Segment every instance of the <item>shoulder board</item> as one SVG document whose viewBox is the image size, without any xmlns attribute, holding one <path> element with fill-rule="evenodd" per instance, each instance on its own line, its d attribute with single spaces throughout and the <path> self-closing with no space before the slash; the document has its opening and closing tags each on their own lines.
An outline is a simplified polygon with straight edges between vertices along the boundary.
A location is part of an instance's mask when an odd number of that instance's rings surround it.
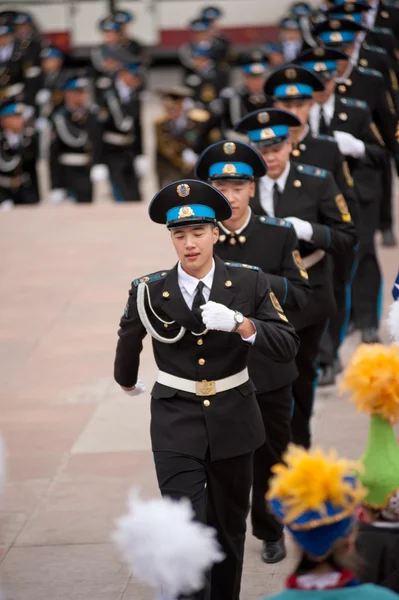
<svg viewBox="0 0 399 600">
<path fill-rule="evenodd" d="M 264 224 L 272 225 L 275 226 L 279 226 L 288 228 L 292 227 L 292 224 L 284 219 L 280 218 L 273 217 L 262 215 L 264 216 L 258 216 L 258 220 Z"/>
<path fill-rule="evenodd" d="M 367 103 L 364 101 L 351 98 L 340 98 L 340 100 L 345 106 L 357 108 L 367 109 L 368 107 Z"/>
<path fill-rule="evenodd" d="M 363 44 L 363 48 L 366 50 L 367 50 L 381 54 L 387 55 L 387 51 L 383 48 L 379 46 L 370 45 L 366 44 Z"/>
<path fill-rule="evenodd" d="M 310 165 L 300 164 L 298 165 L 297 166 L 297 171 L 303 174 L 314 176 L 320 178 L 325 178 L 327 175 L 327 170 L 315 167 Z"/>
<path fill-rule="evenodd" d="M 399 3 L 398 0 L 388 0 L 381 3 L 385 6 L 390 7 L 397 8 L 399 7 Z"/>
<path fill-rule="evenodd" d="M 332 136 L 325 135 L 319 134 L 313 134 L 313 137 L 316 139 L 331 142 L 337 143 L 336 139 Z"/>
<path fill-rule="evenodd" d="M 161 280 L 168 274 L 168 271 L 159 271 L 154 273 L 143 276 L 134 280 L 133 284 L 136 288 L 140 283 L 150 283 Z"/>
<path fill-rule="evenodd" d="M 377 76 L 381 78 L 383 77 L 382 73 L 379 71 L 374 69 L 362 67 L 358 67 L 358 71 L 361 73 L 366 75 Z"/>
<path fill-rule="evenodd" d="M 377 33 L 388 35 L 392 35 L 392 29 L 383 27 L 374 27 L 373 32 L 379 34 Z"/>
<path fill-rule="evenodd" d="M 235 262 L 225 262 L 224 264 L 229 267 L 237 267 L 246 268 L 255 271 L 259 271 L 259 267 L 257 266 Z"/>
<path fill-rule="evenodd" d="M 189 110 L 187 114 L 188 119 L 195 122 L 200 123 L 206 123 L 204 122 L 210 121 L 209 120 L 211 116 L 210 112 L 204 109 L 198 108 L 194 108 L 190 110 Z"/>
</svg>

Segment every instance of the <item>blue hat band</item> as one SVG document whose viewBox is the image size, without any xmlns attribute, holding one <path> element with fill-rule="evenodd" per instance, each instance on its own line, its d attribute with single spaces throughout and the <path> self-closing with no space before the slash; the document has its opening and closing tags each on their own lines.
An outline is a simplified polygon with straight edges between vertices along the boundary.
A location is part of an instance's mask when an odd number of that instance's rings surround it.
<svg viewBox="0 0 399 600">
<path fill-rule="evenodd" d="M 205 21 L 206 22 L 204 22 L 200 24 L 196 24 L 191 27 L 192 31 L 199 32 L 207 31 L 209 28 L 209 23 Z"/>
<path fill-rule="evenodd" d="M 139 71 L 140 65 L 136 63 L 131 63 L 133 64 L 127 64 L 123 66 L 123 69 L 130 71 L 130 72 L 135 74 L 136 73 Z"/>
<path fill-rule="evenodd" d="M 324 71 L 335 71 L 337 68 L 337 61 L 333 60 L 328 61 L 317 61 L 305 62 L 301 62 L 301 66 L 307 69 L 315 71 L 318 74 Z M 324 67 L 320 67 L 321 64 Z"/>
<path fill-rule="evenodd" d="M 169 222 L 181 219 L 192 219 L 193 217 L 202 218 L 215 219 L 215 211 L 210 207 L 205 205 L 195 204 L 188 204 L 184 206 L 178 206 L 171 209 L 167 211 L 166 216 L 166 222 L 169 223 Z"/>
<path fill-rule="evenodd" d="M 63 58 L 63 56 L 62 52 L 57 49 L 48 49 L 45 53 L 43 57 L 44 59 L 51 58 Z"/>
<path fill-rule="evenodd" d="M 265 128 L 249 131 L 248 134 L 250 141 L 255 142 L 270 140 L 274 138 L 281 138 L 288 137 L 289 133 L 289 128 L 285 125 L 277 125 L 267 128 Z"/>
<path fill-rule="evenodd" d="M 23 108 L 21 104 L 13 103 L 14 104 L 9 104 L 4 107 L 0 110 L 0 117 L 10 116 L 23 113 Z"/>
<path fill-rule="evenodd" d="M 244 65 L 242 69 L 245 74 L 252 75 L 252 76 L 261 75 L 265 73 L 267 69 L 267 64 L 264 62 L 258 62 L 256 63 L 252 63 L 245 65 Z"/>
<path fill-rule="evenodd" d="M 83 88 L 87 87 L 89 83 L 88 79 L 84 78 L 80 77 L 82 78 L 77 78 L 70 81 L 65 84 L 64 89 L 65 90 L 80 90 Z"/>
<path fill-rule="evenodd" d="M 5 26 L 0 26 L 0 35 L 7 35 L 12 33 L 12 28 L 10 26 L 4 25 Z"/>
<path fill-rule="evenodd" d="M 101 25 L 102 32 L 103 31 L 120 31 L 121 27 L 121 24 L 116 22 L 109 22 L 111 23 L 106 23 Z"/>
<path fill-rule="evenodd" d="M 362 19 L 362 14 L 360 13 L 345 13 L 341 14 L 335 13 L 332 15 L 334 18 L 341 19 L 348 19 L 352 21 L 357 23 L 361 23 Z"/>
<path fill-rule="evenodd" d="M 229 163 L 223 162 L 215 163 L 209 168 L 209 177 L 222 176 L 238 176 L 240 175 L 248 177 L 252 177 L 254 172 L 252 167 L 246 163 L 238 162 L 233 162 Z"/>
<path fill-rule="evenodd" d="M 309 85 L 297 83 L 299 84 L 285 84 L 277 86 L 274 91 L 274 98 L 293 98 L 297 97 L 304 96 L 312 97 L 314 89 Z"/>
<path fill-rule="evenodd" d="M 350 43 L 355 40 L 356 32 L 346 31 L 329 31 L 327 32 L 323 32 L 319 35 L 319 39 L 327 43 Z"/>
</svg>

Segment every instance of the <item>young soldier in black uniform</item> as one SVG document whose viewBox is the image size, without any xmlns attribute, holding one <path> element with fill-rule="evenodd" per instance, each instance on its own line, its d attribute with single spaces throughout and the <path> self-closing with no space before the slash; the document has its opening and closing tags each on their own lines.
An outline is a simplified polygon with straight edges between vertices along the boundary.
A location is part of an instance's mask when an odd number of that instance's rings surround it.
<svg viewBox="0 0 399 600">
<path fill-rule="evenodd" d="M 255 216 L 248 205 L 255 189 L 255 179 L 266 175 L 266 168 L 263 160 L 256 150 L 240 142 L 227 141 L 215 144 L 206 149 L 197 163 L 195 174 L 199 179 L 206 180 L 224 194 L 231 204 L 233 213 L 230 219 L 219 224 L 219 239 L 215 247 L 215 254 L 224 260 L 256 265 L 266 273 L 278 304 L 285 310 L 295 311 L 304 307 L 311 292 L 306 271 L 301 263 L 301 258 L 297 249 L 298 241 L 294 230 L 290 223 L 283 220 L 264 216 Z M 264 501 L 272 466 L 279 462 L 290 440 L 290 425 L 292 410 L 292 384 L 298 374 L 294 360 L 287 364 L 282 364 L 269 360 L 260 353 L 253 350 L 250 355 L 249 372 L 256 389 L 256 394 L 266 432 L 266 442 L 254 453 L 254 477 L 251 514 L 253 534 L 262 541 L 262 559 L 267 563 L 274 563 L 283 559 L 286 554 L 282 527 L 266 509 Z"/>
<path fill-rule="evenodd" d="M 222 114 L 223 104 L 219 97 L 221 91 L 227 83 L 222 72 L 217 66 L 216 61 L 214 60 L 212 48 L 209 43 L 191 48 L 192 70 L 186 73 L 183 80 L 183 86 L 190 87 L 193 91 L 193 98 L 198 105 L 210 110 L 216 114 Z"/>
<path fill-rule="evenodd" d="M 17 44 L 20 49 L 22 54 L 21 59 L 24 66 L 24 75 L 25 81 L 24 100 L 29 106 L 34 106 L 35 97 L 40 87 L 41 69 L 41 60 L 40 55 L 42 48 L 41 40 L 36 29 L 30 14 L 21 12 L 17 12 L 12 19 L 12 25 L 14 29 Z"/>
<path fill-rule="evenodd" d="M 339 348 L 345 337 L 351 310 L 351 296 L 353 300 L 353 315 L 356 327 L 360 329 L 363 343 L 376 340 L 378 323 L 378 298 L 381 285 L 381 276 L 376 254 L 374 237 L 378 224 L 379 207 L 384 190 L 383 170 L 385 151 L 381 137 L 372 121 L 370 112 L 365 102 L 348 98 L 343 98 L 335 93 L 336 85 L 334 78 L 337 70 L 337 61 L 341 60 L 342 54 L 338 50 L 317 47 L 300 55 L 297 60 L 304 66 L 324 76 L 325 90 L 314 94 L 315 102 L 310 111 L 309 122 L 312 132 L 319 133 L 321 123 L 324 133 L 336 136 L 341 151 L 347 159 L 358 195 L 359 207 L 356 223 L 359 242 L 356 254 L 356 261 L 348 254 L 347 260 L 340 256 L 334 262 L 334 287 L 337 299 L 338 313 L 330 319 L 329 336 L 324 341 L 320 358 L 322 364 L 325 384 L 334 383 L 335 376 L 341 369 L 338 357 Z M 353 277 L 353 293 L 351 291 Z"/>
<path fill-rule="evenodd" d="M 63 99 L 62 91 L 60 89 L 62 82 L 61 80 L 64 63 L 64 55 L 58 48 L 49 46 L 42 49 L 41 54 L 41 79 L 39 89 L 35 97 L 36 113 L 38 118 L 49 118 L 53 111 L 57 109 L 61 104 Z"/>
<path fill-rule="evenodd" d="M 24 92 L 25 83 L 24 64 L 22 60 L 22 51 L 15 40 L 12 26 L 8 23 L 4 23 L 0 18 L 0 102 L 6 101 L 6 98 L 13 97 Z"/>
<path fill-rule="evenodd" d="M 100 148 L 100 140 L 96 138 L 98 134 L 98 127 L 94 115 L 90 111 L 88 105 L 88 89 L 89 81 L 87 77 L 73 75 L 63 84 L 64 104 L 51 117 L 52 130 L 50 152 L 50 172 L 51 186 L 50 201 L 54 203 L 62 202 L 66 194 L 80 204 L 92 202 L 91 166 L 99 162 L 97 155 Z M 99 176 L 93 173 L 93 179 L 98 180 Z"/>
<path fill-rule="evenodd" d="M 156 119 L 155 124 L 156 150 L 156 171 L 161 186 L 183 176 L 190 176 L 200 153 L 210 144 L 221 139 L 222 135 L 220 129 L 212 126 L 212 116 L 210 112 L 204 109 L 194 107 L 192 99 L 192 89 L 181 86 L 173 86 L 158 89 L 161 98 L 165 113 Z"/>
<path fill-rule="evenodd" d="M 250 349 L 255 348 L 267 358 L 284 363 L 291 362 L 297 350 L 298 338 L 272 293 L 266 275 L 256 267 L 223 261 L 212 253 L 219 234 L 216 222 L 228 220 L 232 214 L 230 205 L 221 193 L 207 184 L 197 180 L 181 180 L 166 186 L 154 198 L 149 209 L 150 219 L 168 226 L 180 262 L 170 270 L 163 270 L 134 280 L 120 325 L 115 364 L 115 379 L 128 394 L 134 395 L 143 391 L 143 384 L 137 380 L 142 341 L 147 331 L 152 335 L 154 354 L 159 371 L 151 402 L 151 439 L 158 482 L 162 495 L 191 500 L 198 520 L 215 527 L 226 558 L 211 570 L 209 588 L 197 597 L 217 600 L 239 600 L 246 525 L 252 476 L 253 451 L 264 443 L 264 431 L 253 385 L 247 370 Z"/>
<path fill-rule="evenodd" d="M 290 163 L 292 147 L 289 137 L 289 127 L 299 125 L 300 121 L 289 112 L 276 109 L 268 109 L 247 115 L 236 127 L 237 131 L 248 134 L 250 141 L 260 151 L 268 168 L 268 174 L 259 180 L 258 192 L 252 202 L 253 212 L 284 219 L 292 223 L 299 241 L 298 248 L 308 273 L 313 292 L 305 308 L 289 317 L 298 332 L 301 343 L 296 359 L 299 375 L 292 388 L 295 403 L 291 427 L 294 442 L 309 449 L 311 442 L 310 425 L 317 374 L 316 363 L 321 339 L 329 319 L 336 310 L 330 255 L 349 253 L 356 241 L 355 229 L 346 203 L 331 174 L 325 170 L 304 164 Z"/>
<path fill-rule="evenodd" d="M 35 170 L 37 151 L 37 138 L 34 128 L 26 127 L 24 119 L 24 105 L 11 100 L 0 106 L 0 209 L 4 210 L 18 204 L 35 204 L 39 202 L 37 176 Z"/>
<path fill-rule="evenodd" d="M 130 38 L 128 30 L 129 24 L 133 22 L 134 18 L 133 14 L 131 12 L 122 10 L 117 10 L 113 15 L 114 20 L 121 25 L 121 46 L 133 55 L 137 57 L 143 58 L 143 48 L 141 44 L 136 40 Z"/>
<path fill-rule="evenodd" d="M 235 53 L 231 48 L 231 41 L 225 34 L 220 31 L 219 26 L 219 22 L 223 15 L 222 11 L 218 7 L 208 6 L 203 9 L 200 16 L 201 19 L 207 21 L 210 25 L 210 41 L 211 41 L 215 58 L 219 66 L 226 67 L 227 65 L 235 60 Z"/>
<path fill-rule="evenodd" d="M 100 161 L 108 168 L 115 201 L 119 202 L 126 201 L 138 201 L 142 199 L 139 188 L 139 176 L 144 175 L 145 159 L 143 154 L 140 98 L 138 92 L 142 83 L 140 68 L 140 63 L 137 61 L 122 65 L 113 79 L 106 77 L 101 89 L 101 97 L 98 93 L 97 106 L 98 135 L 101 141 L 101 147 L 99 151 Z M 102 165 L 95 165 L 94 172 L 99 170 Z"/>
<path fill-rule="evenodd" d="M 238 89 L 226 88 L 220 92 L 220 97 L 225 101 L 223 126 L 227 134 L 232 127 L 247 114 L 261 108 L 271 107 L 272 103 L 270 99 L 266 97 L 263 88 L 268 66 L 263 53 L 259 51 L 255 51 L 240 58 L 242 83 Z"/>
<path fill-rule="evenodd" d="M 348 62 L 338 61 L 337 93 L 343 97 L 350 97 L 366 101 L 372 113 L 373 119 L 391 156 L 395 162 L 397 172 L 399 173 L 399 142 L 396 137 L 397 123 L 397 115 L 394 103 L 389 92 L 386 88 L 382 74 L 378 71 L 359 66 L 354 66 L 349 59 Z M 356 22 L 345 19 L 331 19 L 316 26 L 314 34 L 322 43 L 340 48 L 350 59 L 357 33 L 364 31 L 364 27 Z M 381 216 L 379 225 L 383 233 L 384 240 L 387 245 L 395 244 L 393 234 L 389 233 L 392 227 L 392 171 L 388 152 L 385 170 L 386 186 L 381 207 Z"/>
</svg>

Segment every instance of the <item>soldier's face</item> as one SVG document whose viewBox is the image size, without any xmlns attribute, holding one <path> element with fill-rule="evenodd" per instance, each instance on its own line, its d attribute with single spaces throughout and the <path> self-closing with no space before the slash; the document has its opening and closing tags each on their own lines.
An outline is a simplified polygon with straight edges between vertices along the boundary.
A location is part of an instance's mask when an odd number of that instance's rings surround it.
<svg viewBox="0 0 399 600">
<path fill-rule="evenodd" d="M 313 100 L 296 100 L 294 101 L 279 101 L 274 103 L 274 107 L 281 109 L 286 110 L 292 113 L 297 116 L 303 125 L 307 124 L 310 111 L 313 104 Z"/>
<path fill-rule="evenodd" d="M 227 198 L 231 205 L 232 209 L 232 215 L 231 219 L 237 222 L 245 219 L 248 213 L 248 206 L 251 198 L 254 194 L 255 190 L 255 185 L 253 182 L 241 180 L 218 180 L 216 181 L 212 181 L 212 186 L 219 190 Z"/>
<path fill-rule="evenodd" d="M 32 35 L 33 31 L 33 26 L 29 23 L 25 23 L 27 24 L 21 24 L 16 26 L 15 29 L 16 36 L 20 39 L 24 39 L 28 38 Z"/>
<path fill-rule="evenodd" d="M 12 43 L 13 39 L 13 35 L 11 34 L 9 35 L 0 35 L 0 47 L 5 47 Z"/>
<path fill-rule="evenodd" d="M 292 149 L 292 144 L 288 141 L 284 142 L 284 143 L 265 148 L 260 148 L 259 150 L 267 166 L 268 170 L 267 175 L 273 179 L 278 179 L 283 172 L 289 160 Z"/>
<path fill-rule="evenodd" d="M 328 100 L 332 93 L 334 93 L 336 85 L 335 79 L 331 78 L 333 79 L 326 80 L 324 81 L 325 87 L 324 91 L 320 92 L 315 92 L 314 95 L 314 100 L 319 104 L 323 104 Z"/>
<path fill-rule="evenodd" d="M 21 133 L 24 129 L 24 119 L 22 115 L 9 115 L 1 119 L 1 127 L 10 132 L 15 133 Z"/>
<path fill-rule="evenodd" d="M 177 228 L 171 230 L 171 236 L 174 247 L 183 268 L 189 274 L 196 274 L 200 277 L 204 276 L 210 270 L 212 261 L 213 251 L 213 247 L 218 239 L 218 228 L 209 224 L 204 225 L 192 226 L 185 226 Z"/>
<path fill-rule="evenodd" d="M 141 81 L 139 77 L 135 74 L 130 71 L 125 70 L 121 70 L 119 75 L 121 79 L 128 87 L 132 89 L 136 89 L 140 85 Z"/>
<path fill-rule="evenodd" d="M 120 41 L 121 37 L 121 35 L 119 31 L 105 31 L 104 33 L 103 31 L 103 36 L 104 44 L 107 45 L 111 45 L 109 46 L 115 45 Z"/>
<path fill-rule="evenodd" d="M 62 65 L 62 60 L 58 58 L 47 58 L 43 60 L 42 65 L 43 71 L 46 73 L 52 73 L 57 72 L 61 69 Z"/>
<path fill-rule="evenodd" d="M 263 88 L 266 76 L 257 76 L 243 75 L 243 80 L 245 85 L 250 92 L 254 94 L 258 94 L 263 93 Z"/>
<path fill-rule="evenodd" d="M 75 109 L 80 108 L 87 106 L 89 98 L 88 93 L 83 90 L 70 90 L 65 92 L 65 100 L 68 105 Z"/>
</svg>

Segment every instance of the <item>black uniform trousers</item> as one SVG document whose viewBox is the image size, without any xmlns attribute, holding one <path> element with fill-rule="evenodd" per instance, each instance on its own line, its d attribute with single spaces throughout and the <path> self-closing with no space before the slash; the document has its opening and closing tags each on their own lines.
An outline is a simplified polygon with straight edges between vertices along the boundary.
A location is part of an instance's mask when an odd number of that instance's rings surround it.
<svg viewBox="0 0 399 600">
<path fill-rule="evenodd" d="M 352 312 L 354 324 L 357 329 L 363 329 L 369 327 L 378 327 L 381 315 L 382 297 L 382 276 L 376 253 L 375 234 L 378 227 L 380 210 L 380 204 L 376 198 L 373 202 L 360 204 L 359 218 L 357 223 L 358 243 L 355 270 L 352 287 Z"/>
<path fill-rule="evenodd" d="M 253 535 L 263 541 L 277 541 L 282 535 L 284 529 L 281 523 L 277 521 L 267 508 L 265 496 L 269 486 L 269 480 L 272 474 L 271 470 L 274 465 L 281 462 L 282 456 L 286 449 L 291 437 L 290 423 L 293 405 L 292 386 L 288 385 L 279 389 L 257 394 L 257 398 L 265 427 L 266 439 L 264 444 L 254 452 L 254 466 L 252 495 L 251 516 Z"/>
<path fill-rule="evenodd" d="M 300 346 L 296 358 L 296 362 L 299 374 L 293 385 L 294 409 L 291 424 L 292 443 L 302 446 L 308 450 L 311 445 L 311 439 L 310 422 L 313 410 L 314 395 L 317 384 L 318 372 L 317 363 L 318 363 L 320 343 L 327 326 L 329 320 L 324 319 L 297 332 L 300 339 Z"/>
<path fill-rule="evenodd" d="M 138 178 L 135 171 L 133 162 L 134 158 L 134 153 L 125 148 L 121 151 L 104 151 L 104 163 L 108 166 L 114 199 L 118 202 L 131 201 L 141 201 Z"/>
<path fill-rule="evenodd" d="M 93 199 L 93 187 L 90 178 L 90 172 L 88 167 L 84 166 L 63 166 L 63 177 L 65 181 L 65 186 L 68 196 L 72 197 L 77 203 L 91 203 Z"/>
<path fill-rule="evenodd" d="M 246 526 L 246 520 L 249 510 L 249 497 L 252 481 L 253 452 L 235 457 L 211 462 L 208 456 L 203 459 L 168 451 L 154 451 L 154 459 L 158 483 L 162 496 L 168 496 L 177 499 L 185 496 L 190 500 L 198 520 L 215 528 L 218 532 L 218 538 L 226 557 L 223 562 L 214 565 L 204 590 L 194 597 L 203 600 L 238 600 L 240 595 L 240 586 L 243 563 Z"/>
<path fill-rule="evenodd" d="M 392 229 L 393 223 L 393 206 L 394 196 L 393 185 L 392 162 L 390 156 L 386 152 L 386 159 L 383 167 L 384 187 L 384 193 L 381 200 L 380 207 L 379 223 L 378 228 L 381 231 Z"/>
</svg>

